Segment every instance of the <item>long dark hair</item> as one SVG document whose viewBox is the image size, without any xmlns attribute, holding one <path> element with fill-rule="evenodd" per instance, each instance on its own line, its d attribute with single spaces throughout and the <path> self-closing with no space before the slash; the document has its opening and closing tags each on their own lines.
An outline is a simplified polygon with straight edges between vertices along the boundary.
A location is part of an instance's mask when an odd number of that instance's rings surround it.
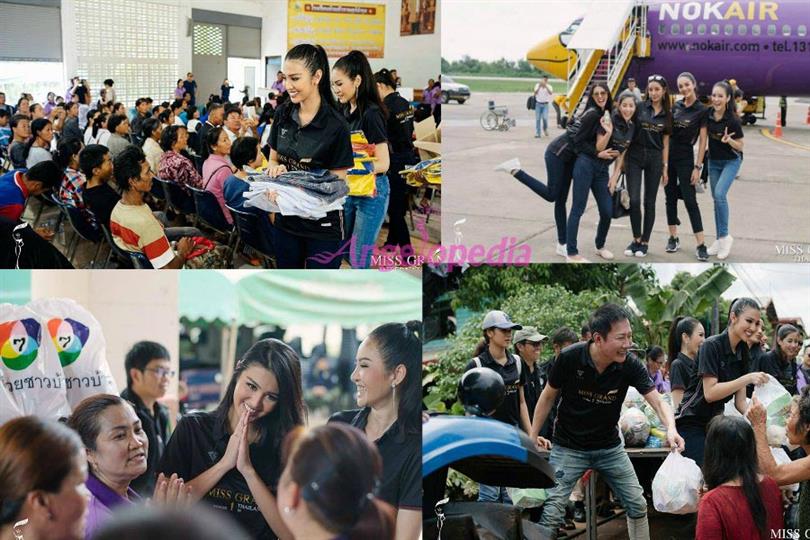
<svg viewBox="0 0 810 540">
<path fill-rule="evenodd" d="M 733 119 L 736 115 L 736 108 L 734 102 L 734 94 L 733 90 L 731 86 L 728 82 L 724 81 L 718 81 L 712 87 L 718 87 L 723 88 L 724 91 L 729 98 L 729 100 L 726 104 L 725 110 L 723 115 L 723 119 L 727 121 Z"/>
<path fill-rule="evenodd" d="M 324 49 L 319 45 L 305 43 L 297 45 L 288 51 L 285 57 L 285 61 L 290 60 L 300 61 L 307 69 L 312 77 L 319 69 L 322 73 L 318 86 L 318 90 L 322 101 L 333 107 L 337 107 L 331 89 L 330 74 L 328 58 Z"/>
<path fill-rule="evenodd" d="M 377 327 L 367 336 L 376 346 L 388 372 L 392 371 L 400 364 L 406 368 L 406 375 L 402 382 L 396 390 L 399 397 L 398 412 L 398 420 L 407 432 L 421 434 L 421 377 L 422 325 L 421 321 L 410 321 L 406 324 L 398 323 L 388 323 Z"/>
<path fill-rule="evenodd" d="M 375 73 L 374 77 L 376 82 L 387 86 L 396 92 L 396 82 L 393 76 L 389 70 L 384 68 Z"/>
<path fill-rule="evenodd" d="M 767 513 L 759 488 L 757 451 L 753 429 L 743 418 L 719 415 L 710 420 L 706 436 L 703 470 L 704 479 L 707 489 L 713 489 L 727 482 L 739 479 L 744 494 L 748 504 L 750 513 L 761 538 L 767 538 Z"/>
<path fill-rule="evenodd" d="M 75 138 L 68 138 L 70 139 L 63 140 L 59 142 L 56 152 L 54 156 L 54 160 L 59 166 L 63 170 L 68 167 L 73 156 L 79 154 L 83 147 L 82 142 Z M 76 170 L 80 169 L 77 165 Z"/>
<path fill-rule="evenodd" d="M 221 127 L 215 127 L 207 131 L 205 138 L 202 145 L 201 151 L 201 155 L 202 161 L 206 161 L 212 153 L 212 147 L 216 145 L 221 134 L 225 130 Z"/>
<path fill-rule="evenodd" d="M 361 116 L 371 104 L 377 105 L 382 112 L 384 118 L 387 118 L 387 111 L 378 93 L 374 76 L 367 58 L 361 51 L 353 50 L 346 55 L 338 59 L 334 65 L 333 69 L 339 70 L 346 74 L 351 80 L 360 75 L 361 81 L 356 94 L 356 101 L 357 107 Z"/>
<path fill-rule="evenodd" d="M 672 130 L 672 114 L 671 110 L 672 106 L 668 83 L 664 77 L 659 75 L 652 75 L 648 80 L 648 88 L 650 83 L 656 83 L 663 87 L 663 94 L 661 98 L 661 103 L 665 116 L 664 134 L 671 134 Z M 652 102 L 648 91 L 647 95 L 646 102 L 651 104 Z"/>
<path fill-rule="evenodd" d="M 674 360 L 681 351 L 683 333 L 691 337 L 698 325 L 701 324 L 697 319 L 687 316 L 679 316 L 674 319 L 670 328 L 668 339 L 668 351 L 667 370 L 669 371 Z"/>
<path fill-rule="evenodd" d="M 30 122 L 31 137 L 26 143 L 24 151 L 24 159 L 28 158 L 30 151 L 40 132 L 52 123 L 46 118 L 39 118 Z"/>
<path fill-rule="evenodd" d="M 375 445 L 357 428 L 338 422 L 317 427 L 304 434 L 302 429 L 293 432 L 285 439 L 283 457 L 289 476 L 301 489 L 302 496 L 313 519 L 327 530 L 349 540 L 372 538 L 388 540 L 393 538 L 394 532 L 393 509 L 375 497 L 374 491 L 382 476 L 382 459 Z"/>
<path fill-rule="evenodd" d="M 101 127 L 106 121 L 108 117 L 108 114 L 103 112 L 94 118 L 92 126 L 92 136 L 95 140 L 98 134 L 98 131 Z"/>
<path fill-rule="evenodd" d="M 782 363 L 786 363 L 789 361 L 777 340 L 784 340 L 789 335 L 793 333 L 798 333 L 801 338 L 801 332 L 798 328 L 791 324 L 782 324 L 777 326 L 776 332 L 774 333 L 773 350 Z"/>
<path fill-rule="evenodd" d="M 303 425 L 306 418 L 303 397 L 300 360 L 294 350 L 286 344 L 276 339 L 263 339 L 254 344 L 237 363 L 223 398 L 214 414 L 223 421 L 227 421 L 229 412 L 232 405 L 236 385 L 242 373 L 252 365 L 258 365 L 272 372 L 278 384 L 279 394 L 277 404 L 271 412 L 254 422 L 260 432 L 260 444 L 269 446 L 275 450 L 280 449 L 284 437 L 297 426 Z"/>
<path fill-rule="evenodd" d="M 586 104 L 586 111 L 591 108 L 600 108 L 597 104 L 593 96 L 593 93 L 596 88 L 600 88 L 604 89 L 607 93 L 607 100 L 605 106 L 605 110 L 612 111 L 613 107 L 613 101 L 611 92 L 609 88 L 606 83 L 596 82 L 589 88 L 588 92 L 588 96 Z"/>
</svg>

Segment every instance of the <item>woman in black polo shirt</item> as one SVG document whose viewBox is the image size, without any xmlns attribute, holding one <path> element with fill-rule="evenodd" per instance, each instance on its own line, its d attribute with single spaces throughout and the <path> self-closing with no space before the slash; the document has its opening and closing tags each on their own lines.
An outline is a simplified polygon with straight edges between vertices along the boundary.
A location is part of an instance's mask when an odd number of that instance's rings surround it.
<svg viewBox="0 0 810 540">
<path fill-rule="evenodd" d="M 677 409 L 682 400 L 684 393 L 690 382 L 693 372 L 696 368 L 695 358 L 701 345 L 705 339 L 705 331 L 702 325 L 696 318 L 680 316 L 673 321 L 670 329 L 668 341 L 668 349 L 667 372 L 669 372 L 672 403 L 673 411 Z"/>
<path fill-rule="evenodd" d="M 351 377 L 357 386 L 356 402 L 362 408 L 335 413 L 329 420 L 348 423 L 365 432 L 369 439 L 375 442 L 383 460 L 383 474 L 377 497 L 396 508 L 396 539 L 401 540 L 418 538 L 421 527 L 421 349 L 421 321 L 411 321 L 406 324 L 390 323 L 375 328 L 361 344 L 356 355 L 356 366 Z"/>
<path fill-rule="evenodd" d="M 684 455 L 696 461 L 698 465 L 702 465 L 706 428 L 711 418 L 722 413 L 726 402 L 733 397 L 737 409 L 743 415 L 746 410 L 746 386 L 756 384 L 764 384 L 768 379 L 765 373 L 752 371 L 747 341 L 756 333 L 760 317 L 760 307 L 755 300 L 748 298 L 738 298 L 731 306 L 728 326 L 724 332 L 706 339 L 700 347 L 697 357 L 697 368 L 693 373 L 681 404 L 675 416 L 678 431 L 686 441 Z"/>
<path fill-rule="evenodd" d="M 353 268 L 369 268 L 374 248 L 387 211 L 389 195 L 389 183 L 387 173 L 390 162 L 385 125 L 387 113 L 378 93 L 371 68 L 365 55 L 359 51 L 351 51 L 349 54 L 338 59 L 334 66 L 332 76 L 335 92 L 341 105 L 341 110 L 348 123 L 351 132 L 361 131 L 369 144 L 375 145 L 373 168 L 375 176 L 375 191 L 369 196 L 361 196 L 349 195 L 344 206 L 344 211 L 347 233 L 353 240 L 348 258 Z"/>
<path fill-rule="evenodd" d="M 714 205 L 714 214 L 717 233 L 717 240 L 707 249 L 708 255 L 716 255 L 718 259 L 722 260 L 728 257 L 733 241 L 728 229 L 729 211 L 727 195 L 742 163 L 743 141 L 744 134 L 738 118 L 735 113 L 731 86 L 722 80 L 714 85 L 711 98 L 712 108 L 707 120 L 709 144 L 709 163 L 708 167 L 710 184 Z"/>
<path fill-rule="evenodd" d="M 667 221 L 670 235 L 666 248 L 669 253 L 677 252 L 680 246 L 677 229 L 679 223 L 677 207 L 679 198 L 683 199 L 696 241 L 696 258 L 701 261 L 709 260 L 704 240 L 703 226 L 695 188 L 700 179 L 707 143 L 707 117 L 710 109 L 697 100 L 696 91 L 697 84 L 693 75 L 687 71 L 679 75 L 677 79 L 678 91 L 684 98 L 675 103 L 673 110 L 673 131 L 670 139 L 668 177 L 665 187 Z M 696 159 L 693 150 L 695 142 L 699 142 Z"/>
<path fill-rule="evenodd" d="M 236 365 L 222 402 L 214 412 L 194 412 L 182 417 L 168 443 L 158 470 L 168 475 L 175 473 L 189 481 L 193 496 L 216 509 L 227 512 L 255 539 L 269 540 L 290 535 L 278 512 L 274 495 L 281 471 L 281 447 L 285 436 L 296 427 L 304 425 L 305 413 L 302 397 L 300 362 L 296 354 L 288 345 L 274 339 L 265 339 L 254 344 Z"/>
<path fill-rule="evenodd" d="M 414 151 L 413 140 L 413 126 L 414 107 L 396 91 L 396 84 L 390 71 L 384 68 L 374 75 L 378 92 L 388 113 L 386 129 L 390 158 L 388 174 L 390 191 L 388 210 L 389 222 L 386 246 L 399 246 L 402 251 L 412 250 L 409 231 L 406 223 L 405 216 L 408 206 L 408 186 L 398 172 L 419 161 Z"/>
<path fill-rule="evenodd" d="M 802 335 L 799 329 L 790 324 L 782 324 L 776 329 L 773 349 L 757 358 L 756 367 L 760 370 L 771 375 L 779 381 L 792 396 L 798 394 L 797 385 L 797 373 L 799 368 L 796 359 L 802 344 Z"/>
<path fill-rule="evenodd" d="M 292 48 L 286 55 L 283 68 L 289 101 L 279 106 L 274 116 L 269 142 L 271 149 L 267 173 L 273 177 L 289 170 L 328 170 L 345 180 L 347 170 L 353 165 L 352 150 L 349 131 L 345 121 L 337 110 L 331 90 L 328 60 L 324 50 L 320 45 L 301 44 Z M 274 240 L 277 268 L 339 268 L 341 263 L 341 245 L 346 236 L 343 209 L 329 211 L 324 218 L 314 219 L 273 214 Z"/>
<path fill-rule="evenodd" d="M 668 181 L 667 171 L 669 152 L 669 142 L 672 126 L 671 100 L 666 80 L 661 75 L 653 75 L 648 78 L 648 83 L 646 91 L 647 99 L 641 104 L 639 112 L 639 127 L 625 163 L 628 189 L 630 197 L 630 217 L 633 239 L 623 253 L 627 256 L 646 257 L 648 250 L 648 246 L 655 220 L 655 203 L 660 183 L 666 185 Z M 643 223 L 642 220 L 642 185 L 644 190 L 643 205 Z"/>
</svg>

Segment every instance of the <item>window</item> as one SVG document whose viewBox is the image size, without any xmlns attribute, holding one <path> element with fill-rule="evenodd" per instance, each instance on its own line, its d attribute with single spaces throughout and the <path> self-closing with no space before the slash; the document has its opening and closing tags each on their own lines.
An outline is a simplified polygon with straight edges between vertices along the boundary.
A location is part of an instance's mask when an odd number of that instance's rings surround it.
<svg viewBox="0 0 810 540">
<path fill-rule="evenodd" d="M 733 33 L 734 28 L 732 24 L 727 24 L 725 25 L 724 26 L 724 33 L 726 36 L 730 36 L 734 34 Z"/>
<path fill-rule="evenodd" d="M 753 36 L 760 36 L 761 34 L 761 28 L 759 24 L 753 24 L 751 30 L 753 31 L 751 32 Z"/>
<path fill-rule="evenodd" d="M 747 35 L 747 31 L 748 29 L 746 25 L 744 24 L 739 24 L 738 27 L 738 35 L 743 36 Z"/>
<path fill-rule="evenodd" d="M 791 27 L 789 24 L 785 24 L 782 28 L 782 35 L 786 37 L 792 36 L 791 35 Z"/>
<path fill-rule="evenodd" d="M 693 33 L 693 24 L 691 23 L 686 23 L 684 26 L 684 34 L 687 35 L 692 35 Z"/>
<path fill-rule="evenodd" d="M 78 54 L 77 75 L 87 78 L 92 88 L 100 88 L 107 77 L 114 80 L 117 99 L 131 108 L 138 97 L 150 96 L 156 99 L 171 96 L 177 80 L 182 77 L 178 62 L 179 48 L 178 29 L 180 25 L 179 10 L 176 5 L 158 4 L 133 0 L 75 0 L 75 27 L 76 47 Z"/>
<path fill-rule="evenodd" d="M 719 35 L 720 33 L 720 31 L 719 24 L 714 23 L 716 24 L 712 24 L 710 30 L 711 35 Z"/>
<path fill-rule="evenodd" d="M 700 23 L 698 26 L 698 34 L 702 36 L 706 34 L 707 28 L 705 23 Z"/>
<path fill-rule="evenodd" d="M 661 23 L 663 24 L 659 24 L 658 33 L 662 35 L 664 35 L 668 32 L 666 32 L 667 28 L 665 24 Z"/>
<path fill-rule="evenodd" d="M 772 24 L 769 24 L 767 28 L 767 35 L 770 36 L 775 36 L 776 34 L 776 25 Z"/>
<path fill-rule="evenodd" d="M 807 35 L 807 29 L 806 25 L 799 25 L 797 29 L 797 33 L 799 37 L 806 37 Z"/>
<path fill-rule="evenodd" d="M 195 23 L 193 29 L 193 54 L 198 55 L 202 55 L 221 56 L 225 54 L 224 47 L 224 33 L 222 28 L 218 26 Z"/>
<path fill-rule="evenodd" d="M 673 23 L 671 27 L 671 31 L 672 35 L 679 35 L 680 33 L 680 27 L 679 23 Z"/>
</svg>

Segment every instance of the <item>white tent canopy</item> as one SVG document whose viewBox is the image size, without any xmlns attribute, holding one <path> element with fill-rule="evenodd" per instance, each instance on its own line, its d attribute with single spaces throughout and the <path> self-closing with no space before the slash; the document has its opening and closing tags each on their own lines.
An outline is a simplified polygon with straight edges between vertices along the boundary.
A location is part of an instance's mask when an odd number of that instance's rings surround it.
<svg viewBox="0 0 810 540">
<path fill-rule="evenodd" d="M 592 2 L 587 11 L 582 22 L 566 47 L 570 49 L 587 49 L 608 50 L 614 45 L 623 27 L 635 4 L 635 0 L 602 0 Z"/>
</svg>

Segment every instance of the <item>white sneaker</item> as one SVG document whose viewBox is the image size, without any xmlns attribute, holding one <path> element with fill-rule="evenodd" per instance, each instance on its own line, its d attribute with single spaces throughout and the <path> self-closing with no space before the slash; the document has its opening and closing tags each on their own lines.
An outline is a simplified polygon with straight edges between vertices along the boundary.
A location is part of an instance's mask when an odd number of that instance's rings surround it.
<svg viewBox="0 0 810 540">
<path fill-rule="evenodd" d="M 716 257 L 720 260 L 724 260 L 729 256 L 733 242 L 733 237 L 730 235 L 728 235 L 720 240 L 720 246 Z"/>
<path fill-rule="evenodd" d="M 513 158 L 502 163 L 498 165 L 493 169 L 496 171 L 501 171 L 511 175 L 513 171 L 519 170 L 521 169 L 521 165 L 518 158 Z"/>
<path fill-rule="evenodd" d="M 615 259 L 613 253 L 605 248 L 601 248 L 603 249 L 598 249 L 596 250 L 596 254 L 600 257 L 606 260 L 611 260 Z"/>
<path fill-rule="evenodd" d="M 588 263 L 591 262 L 583 257 L 584 256 L 578 255 L 574 255 L 572 256 L 566 256 L 566 262 L 569 263 Z"/>
<path fill-rule="evenodd" d="M 556 249 L 556 254 L 563 257 L 567 257 L 567 248 L 565 244 L 557 244 Z"/>
<path fill-rule="evenodd" d="M 716 239 L 707 249 L 707 251 L 708 255 L 713 256 L 718 254 L 720 247 L 720 239 Z"/>
</svg>

